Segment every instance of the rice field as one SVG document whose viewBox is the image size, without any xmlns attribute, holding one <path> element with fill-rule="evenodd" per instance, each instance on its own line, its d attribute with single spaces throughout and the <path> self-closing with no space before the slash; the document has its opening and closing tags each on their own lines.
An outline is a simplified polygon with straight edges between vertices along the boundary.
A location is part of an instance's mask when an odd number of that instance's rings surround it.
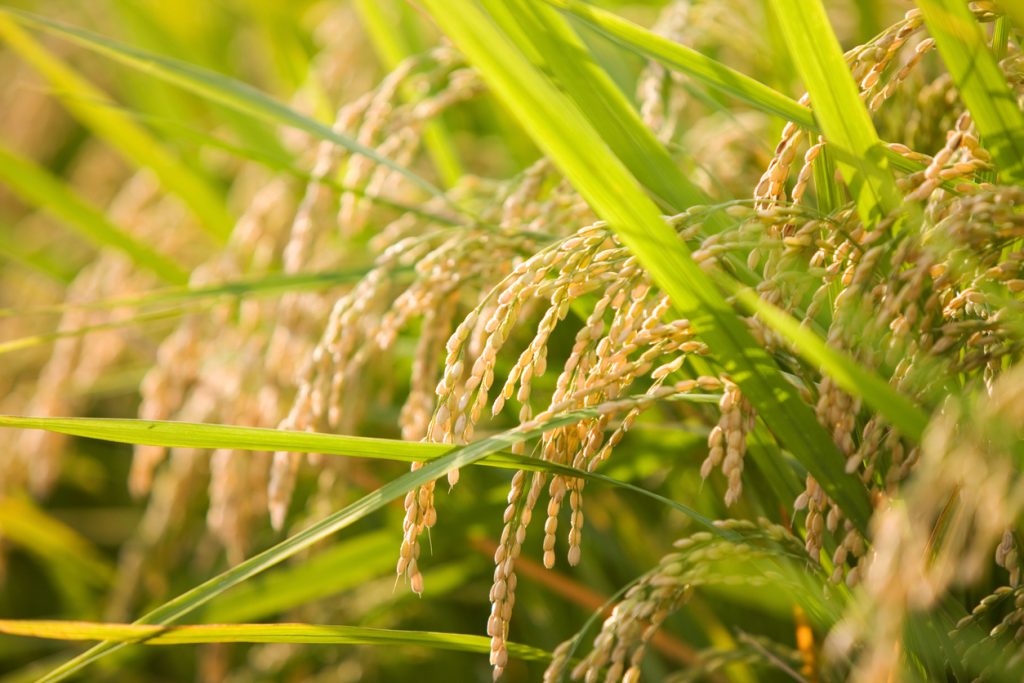
<svg viewBox="0 0 1024 683">
<path fill-rule="evenodd" d="M 1016 0 L 320 0 L 195 3 L 105 0 L 60 4 L 23 0 L 0 7 L 0 577 L 0 683 L 28 681 L 332 681 L 838 682 L 1019 681 L 1024 677 L 1024 600 L 1020 551 L 1024 490 L 1024 7 Z"/>
</svg>

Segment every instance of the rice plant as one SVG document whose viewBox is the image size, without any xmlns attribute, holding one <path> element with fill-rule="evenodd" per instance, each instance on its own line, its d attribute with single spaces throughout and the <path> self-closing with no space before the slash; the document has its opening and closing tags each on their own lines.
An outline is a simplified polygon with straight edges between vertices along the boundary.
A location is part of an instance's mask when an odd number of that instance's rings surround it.
<svg viewBox="0 0 1024 683">
<path fill-rule="evenodd" d="M 0 117 L 0 357 L 0 681 L 504 680 L 515 681 L 1017 681 L 1024 675 L 1024 606 L 1020 550 L 1024 449 L 1024 19 L 1016 1 L 626 0 L 329 0 L 178 5 L 100 0 L 58 12 L 43 2 L 0 8 L 3 113 Z"/>
</svg>

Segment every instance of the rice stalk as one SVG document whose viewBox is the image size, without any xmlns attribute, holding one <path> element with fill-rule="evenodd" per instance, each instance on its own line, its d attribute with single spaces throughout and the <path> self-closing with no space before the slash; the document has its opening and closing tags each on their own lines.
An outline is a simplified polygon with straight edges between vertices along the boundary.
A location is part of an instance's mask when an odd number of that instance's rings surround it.
<svg viewBox="0 0 1024 683">
<path fill-rule="evenodd" d="M 709 641 L 715 624 L 683 625 L 703 654 L 673 681 L 774 670 L 797 679 L 875 681 L 915 676 L 1008 681 L 1021 670 L 1020 449 L 1024 195 L 988 107 L 941 34 L 930 0 L 851 50 L 807 49 L 806 32 L 825 19 L 773 2 L 808 94 L 794 101 L 767 87 L 733 82 L 755 109 L 727 107 L 690 80 L 728 81 L 727 60 L 756 73 L 760 36 L 731 3 L 670 2 L 653 28 L 660 41 L 571 1 L 550 3 L 660 50 L 634 77 L 637 108 L 628 118 L 585 104 L 616 83 L 604 70 L 590 92 L 584 75 L 603 68 L 599 50 L 568 21 L 531 36 L 551 10 L 546 3 L 522 0 L 518 18 L 497 3 L 425 4 L 453 41 L 401 59 L 377 85 L 340 103 L 324 136 L 279 134 L 307 174 L 296 176 L 238 165 L 239 217 L 224 248 L 199 257 L 173 225 L 186 217 L 145 173 L 127 179 L 106 211 L 112 224 L 131 226 L 133 238 L 192 267 L 188 287 L 199 292 L 232 282 L 363 268 L 357 282 L 315 291 L 294 287 L 277 298 L 246 296 L 188 311 L 167 335 L 119 327 L 81 336 L 73 331 L 131 319 L 157 282 L 141 263 L 105 249 L 60 292 L 58 342 L 27 376 L 6 380 L 4 409 L 44 417 L 88 412 L 92 404 L 75 393 L 135 359 L 145 363 L 136 415 L 141 418 L 342 434 L 375 433 L 453 450 L 443 461 L 423 459 L 389 485 L 376 468 L 350 459 L 224 444 L 135 445 L 127 487 L 145 505 L 136 533 L 120 547 L 118 578 L 105 614 L 123 622 L 149 597 L 184 538 L 206 538 L 194 567 L 222 553 L 231 570 L 145 617 L 145 623 L 166 623 L 385 504 L 374 492 L 337 514 L 337 502 L 363 488 L 395 496 L 396 577 L 417 595 L 430 595 L 431 546 L 442 547 L 467 499 L 477 498 L 474 515 L 491 503 L 477 477 L 456 468 L 507 446 L 504 465 L 515 469 L 493 522 L 497 539 L 482 630 L 493 676 L 522 677 L 512 656 L 523 633 L 514 606 L 536 594 L 521 583 L 516 561 L 532 551 L 549 571 L 600 572 L 609 528 L 628 538 L 619 504 L 584 485 L 597 472 L 642 472 L 635 455 L 664 434 L 690 433 L 697 450 L 676 458 L 666 444 L 653 449 L 675 506 L 713 530 L 692 532 L 662 520 L 638 523 L 623 548 L 677 534 L 676 551 L 655 547 L 650 569 L 626 587 L 588 649 L 577 654 L 584 633 L 556 648 L 543 680 L 626 681 L 653 678 L 647 645 L 674 613 L 699 614 L 722 593 L 795 630 L 792 640 L 729 622 L 730 649 Z M 511 108 L 543 150 L 540 157 L 507 177 L 466 171 L 426 200 L 415 172 L 436 122 L 490 106 L 492 94 Z M 58 495 L 72 448 L 57 427 L 19 433 L 0 469 L 0 494 Z M 1024 99 L 1024 57 L 994 3 L 973 3 L 956 11 L 974 25 L 1002 21 L 983 80 L 1005 84 L 1004 124 Z M 695 184 L 667 197 L 652 168 L 693 169 Z M 672 69 L 672 41 L 723 50 Z M 56 670 L 55 681 L 120 646 L 108 642 Z M 282 545 L 248 560 L 276 531 L 293 533 Z M 786 596 L 785 616 L 772 612 L 772 592 Z M 336 67 L 325 57 L 315 75 L 329 81 Z M 469 16 L 494 43 L 476 44 Z M 304 607 L 327 621 L 335 604 Z M 450 501 L 438 497 L 437 475 L 447 481 Z"/>
</svg>

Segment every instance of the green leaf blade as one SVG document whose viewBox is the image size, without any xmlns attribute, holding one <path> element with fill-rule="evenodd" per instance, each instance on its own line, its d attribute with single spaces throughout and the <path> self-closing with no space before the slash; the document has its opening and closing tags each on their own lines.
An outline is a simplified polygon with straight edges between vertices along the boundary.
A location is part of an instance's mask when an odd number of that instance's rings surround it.
<svg viewBox="0 0 1024 683">
<path fill-rule="evenodd" d="M 681 45 L 612 13 L 579 0 L 544 0 L 549 4 L 572 13 L 598 32 L 626 48 L 655 61 L 670 69 L 683 73 L 720 92 L 730 95 L 760 111 L 780 117 L 814 133 L 822 133 L 819 124 L 810 108 L 758 81 L 685 45 Z M 909 173 L 923 170 L 924 166 L 885 147 L 882 152 L 893 168 Z M 955 190 L 954 183 L 944 183 L 946 189 Z"/>
<path fill-rule="evenodd" d="M 886 150 L 877 135 L 866 107 L 860 98 L 839 44 L 820 0 L 772 0 L 771 5 L 779 20 L 780 28 L 793 60 L 810 95 L 815 115 L 830 146 L 830 152 L 853 195 L 860 215 L 865 224 L 871 225 L 900 208 L 900 195 L 891 172 Z"/>
<path fill-rule="evenodd" d="M 664 205 L 677 212 L 694 205 L 708 202 L 707 196 L 683 174 L 653 133 L 645 126 L 636 110 L 607 73 L 597 65 L 586 46 L 564 19 L 540 0 L 486 0 L 483 4 L 498 24 L 520 47 L 536 54 L 540 66 L 551 71 L 561 87 L 572 99 L 634 176 Z"/>
<path fill-rule="evenodd" d="M 810 130 L 817 126 L 811 110 L 774 89 L 699 52 L 650 31 L 610 12 L 578 0 L 545 0 L 549 4 L 574 14 L 604 35 L 633 50 L 668 67 L 686 74 L 709 86 L 728 94 L 760 110 L 780 116 Z"/>
<path fill-rule="evenodd" d="M 7 635 L 72 641 L 89 640 L 162 646 L 211 643 L 288 643 L 391 646 L 423 646 L 436 649 L 484 654 L 490 652 L 490 638 L 482 636 L 442 632 L 385 629 L 342 625 L 319 625 L 294 623 L 161 626 L 153 625 L 41 620 L 0 620 L 0 632 Z M 520 659 L 546 661 L 552 656 L 544 650 L 516 643 L 508 643 L 509 655 Z"/>
<path fill-rule="evenodd" d="M 637 182 L 572 103 L 545 79 L 474 4 L 466 0 L 427 0 L 423 3 L 445 33 L 460 47 L 495 92 L 602 218 L 611 226 L 706 343 L 717 351 L 724 367 L 786 447 L 821 481 L 824 488 L 847 512 L 856 525 L 865 528 L 870 508 L 864 488 L 858 483 L 852 486 L 842 467 L 842 459 L 836 447 L 792 385 L 785 380 L 767 353 L 760 347 L 709 278 L 691 258 L 686 247 L 667 224 Z"/>
<path fill-rule="evenodd" d="M 991 152 L 1000 176 L 1014 183 L 1024 182 L 1024 115 L 989 47 L 983 31 L 966 4 L 957 0 L 916 0 L 928 29 L 982 137 L 984 143 Z"/>
</svg>

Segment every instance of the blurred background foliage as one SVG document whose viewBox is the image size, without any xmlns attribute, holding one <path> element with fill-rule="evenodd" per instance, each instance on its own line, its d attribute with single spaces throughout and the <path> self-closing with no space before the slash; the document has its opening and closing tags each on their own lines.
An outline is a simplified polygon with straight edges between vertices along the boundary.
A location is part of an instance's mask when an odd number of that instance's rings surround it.
<svg viewBox="0 0 1024 683">
<path fill-rule="evenodd" d="M 188 297 L 173 289 L 223 247 L 234 222 L 272 179 L 286 179 L 281 211 L 291 211 L 309 177 L 316 143 L 308 134 L 257 119 L 0 14 L 0 403 L 0 414 L 36 414 L 44 405 L 58 414 L 119 418 L 138 414 L 139 387 L 162 342 L 184 317 L 243 319 L 248 299 L 287 296 L 270 278 L 282 268 L 279 254 L 262 270 L 237 277 L 257 283 L 256 290 L 224 297 Z M 229 550 L 207 529 L 206 457 L 198 455 L 169 519 L 153 519 L 144 501 L 128 494 L 132 447 L 75 438 L 61 444 L 61 465 L 24 487 L 0 480 L 0 617 L 126 621 L 284 537 L 264 516 L 247 528 L 245 542 Z M 403 58 L 438 44 L 439 33 L 414 4 L 394 0 L 218 0 L 214 2 L 139 0 L 26 1 L 5 3 L 159 55 L 176 58 L 243 81 L 327 126 L 340 106 L 371 90 Z M 481 634 L 486 620 L 493 554 L 508 486 L 507 471 L 470 467 L 444 505 L 443 520 L 430 535 L 422 598 L 395 584 L 394 566 L 403 523 L 398 502 L 311 551 L 214 600 L 198 614 L 197 623 L 291 621 Z M 630 493 L 595 485 L 589 491 L 585 560 L 577 567 L 543 570 L 539 535 L 526 541 L 510 640 L 552 651 L 622 587 L 647 570 L 693 527 L 684 516 Z M 83 681 L 305 681 L 490 680 L 486 656 L 416 647 L 215 644 L 125 649 L 89 670 Z M 674 159 L 714 198 L 748 197 L 769 160 L 783 123 L 688 81 L 694 116 L 667 142 Z M 806 620 L 783 591 L 739 585 L 704 588 L 668 622 L 645 665 L 646 680 L 661 680 L 710 646 L 729 649 L 744 635 L 770 637 L 795 649 Z M 721 482 L 701 480 L 697 470 L 707 454 L 707 423 L 696 408 L 690 419 L 668 411 L 641 419 L 605 473 L 693 506 L 713 518 L 727 517 Z M 532 165 L 540 153 L 490 95 L 480 94 L 450 108 L 442 115 L 448 158 L 434 148 L 412 161 L 410 168 L 443 188 L 463 174 L 508 179 Z M 701 51 L 793 97 L 803 92 L 776 25 L 762 0 L 695 1 Z M 405 464 L 352 461 L 324 499 L 324 472 L 300 470 L 289 529 L 296 529 L 398 476 Z M 404 334 L 392 365 L 375 375 L 393 392 L 368 396 L 358 433 L 397 439 L 399 401 L 410 373 L 414 333 Z M 904 14 L 909 2 L 835 0 L 827 4 L 833 24 L 845 47 L 866 41 Z M 0 683 L 32 680 L 79 649 L 46 640 L 0 637 Z M 324 266 L 337 273 L 368 268 L 375 229 L 402 212 L 379 205 L 368 230 L 335 239 Z M 613 78 L 631 97 L 644 60 L 576 22 L 581 34 Z M 750 493 L 728 515 L 787 517 L 769 486 L 755 476 L 748 481 Z M 930 149 L 940 145 L 952 121 L 917 111 L 912 143 Z M 784 670 L 734 664 L 707 679 L 719 681 L 792 680 Z M 664 2 L 595 2 L 647 27 L 654 22 Z M 904 138 L 907 111 L 893 107 L 875 120 L 884 139 Z M 543 663 L 512 660 L 505 681 L 540 680 Z M 0 458 L 27 448 L 19 433 L 0 433 Z M 133 255 L 88 276 L 88 267 L 111 250 Z M 345 285 L 306 284 L 321 302 L 338 298 Z M 574 341 L 571 332 L 559 329 L 551 341 L 552 354 L 564 356 Z M 51 381 L 58 395 L 41 400 L 39 386 Z M 66 363 L 53 368 L 64 344 Z"/>
</svg>

